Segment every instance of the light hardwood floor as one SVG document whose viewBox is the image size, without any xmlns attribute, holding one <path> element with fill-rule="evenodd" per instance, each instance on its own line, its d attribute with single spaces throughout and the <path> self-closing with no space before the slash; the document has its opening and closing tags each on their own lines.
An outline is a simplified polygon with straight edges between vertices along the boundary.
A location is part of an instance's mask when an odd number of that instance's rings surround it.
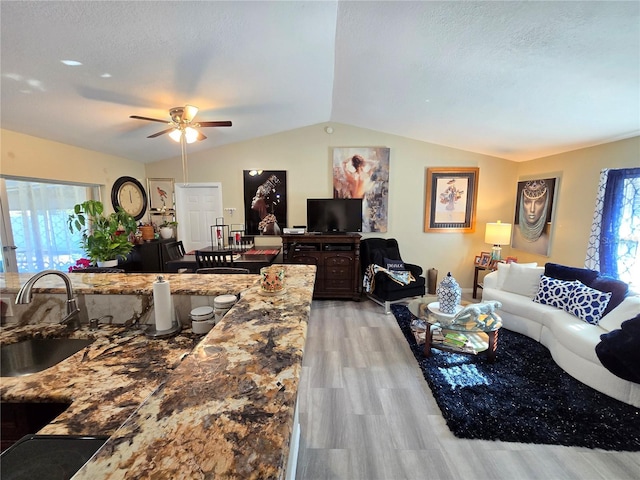
<svg viewBox="0 0 640 480">
<path fill-rule="evenodd" d="M 583 448 L 459 439 L 450 433 L 416 362 L 392 315 L 384 315 L 383 308 L 368 300 L 360 302 L 324 300 L 313 302 L 307 337 L 299 395 L 301 435 L 296 479 L 394 480 L 411 479 L 519 479 L 576 479 L 585 480 L 640 479 L 640 453 L 602 451 Z"/>
</svg>

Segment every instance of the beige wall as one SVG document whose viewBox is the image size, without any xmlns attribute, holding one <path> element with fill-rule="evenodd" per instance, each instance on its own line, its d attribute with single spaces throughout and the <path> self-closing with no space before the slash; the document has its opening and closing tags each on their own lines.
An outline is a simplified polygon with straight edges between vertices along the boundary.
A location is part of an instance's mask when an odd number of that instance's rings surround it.
<svg viewBox="0 0 640 480">
<path fill-rule="evenodd" d="M 306 199 L 332 197 L 332 148 L 342 146 L 383 146 L 391 148 L 388 232 L 379 236 L 398 238 L 404 260 L 423 266 L 425 270 L 435 266 L 443 276 L 449 271 L 464 285 L 472 286 L 473 256 L 489 246 L 483 243 L 484 223 L 500 218 L 506 221 L 511 215 L 512 199 L 496 186 L 513 184 L 516 178 L 517 164 L 504 160 L 341 124 L 332 124 L 335 133 L 328 135 L 324 130 L 325 123 L 188 155 L 189 182 L 222 182 L 224 208 L 233 207 L 237 209 L 233 217 L 226 216 L 226 223 L 240 223 L 244 222 L 243 189 L 243 169 L 287 170 L 288 225 L 306 224 Z M 423 233 L 426 168 L 439 166 L 480 167 L 477 228 L 474 234 L 440 233 Z M 180 156 L 170 160 L 147 165 L 147 177 L 173 177 L 180 183 L 182 176 Z"/>
<path fill-rule="evenodd" d="M 558 193 L 555 203 L 555 214 L 550 257 L 530 255 L 514 250 L 514 255 L 520 259 L 536 261 L 540 264 L 549 261 L 582 267 L 584 263 L 599 181 L 600 171 L 605 168 L 619 168 L 640 167 L 640 136 L 628 139 L 542 158 L 518 164 L 518 174 L 521 180 L 532 176 L 539 178 L 548 178 L 557 174 L 560 178 Z M 515 203 L 515 187 L 513 188 L 513 198 Z"/>
<path fill-rule="evenodd" d="M 519 179 L 556 174 L 561 178 L 556 205 L 555 227 L 550 257 L 534 256 L 503 246 L 503 256 L 514 255 L 521 260 L 552 261 L 579 266 L 583 264 L 600 169 L 638 166 L 640 157 L 640 137 L 521 163 L 510 161 L 341 124 L 331 124 L 335 131 L 331 136 L 324 132 L 325 123 L 191 154 L 187 145 L 190 182 L 222 182 L 224 207 L 237 208 L 233 217 L 227 216 L 227 223 L 243 223 L 244 217 L 242 171 L 252 169 L 287 170 L 288 225 L 306 224 L 306 198 L 332 196 L 331 168 L 333 147 L 362 146 L 383 146 L 391 148 L 388 232 L 379 236 L 398 238 L 405 261 L 422 265 L 425 270 L 434 267 L 439 269 L 439 280 L 450 270 L 463 287 L 471 288 L 474 256 L 491 248 L 484 241 L 484 224 L 494 220 L 512 221 L 515 205 L 516 187 Z M 146 165 L 133 161 L 2 130 L 2 152 L 0 170 L 3 174 L 104 184 L 103 197 L 109 205 L 111 183 L 120 176 L 129 175 L 138 178 L 173 178 L 182 183 L 182 171 L 178 145 L 175 158 Z M 439 166 L 480 167 L 476 233 L 469 234 L 449 233 L 427 233 L 423 232 L 426 168 Z"/>
<path fill-rule="evenodd" d="M 0 175 L 9 176 L 55 180 L 101 185 L 101 197 L 107 209 L 111 209 L 111 187 L 115 180 L 122 176 L 131 176 L 144 182 L 145 176 L 145 165 L 139 162 L 77 147 L 38 138 L 6 130 L 0 130 Z"/>
</svg>

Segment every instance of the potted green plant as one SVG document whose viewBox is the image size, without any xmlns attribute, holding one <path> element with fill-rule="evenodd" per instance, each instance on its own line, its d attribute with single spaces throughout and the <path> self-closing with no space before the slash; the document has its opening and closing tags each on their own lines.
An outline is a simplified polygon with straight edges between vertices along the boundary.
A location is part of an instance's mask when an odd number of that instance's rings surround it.
<svg viewBox="0 0 640 480">
<path fill-rule="evenodd" d="M 118 257 L 123 257 L 130 253 L 134 245 L 129 240 L 129 236 L 137 230 L 136 220 L 119 206 L 116 211 L 108 215 L 104 215 L 104 206 L 101 201 L 89 200 L 74 206 L 74 213 L 68 217 L 68 226 L 71 233 L 75 231 L 82 232 L 81 246 L 85 251 L 88 258 L 99 265 L 111 261 L 117 262 Z"/>
<path fill-rule="evenodd" d="M 159 231 L 161 238 L 166 239 L 172 238 L 176 236 L 175 228 L 178 226 L 178 222 L 171 220 L 167 220 L 166 216 L 167 214 L 167 210 L 164 204 L 160 211 L 162 215 L 162 222 L 159 226 Z"/>
<path fill-rule="evenodd" d="M 175 221 L 163 221 L 159 228 L 160 228 L 160 235 L 163 239 L 167 239 L 175 237 L 175 228 L 179 224 Z"/>
</svg>

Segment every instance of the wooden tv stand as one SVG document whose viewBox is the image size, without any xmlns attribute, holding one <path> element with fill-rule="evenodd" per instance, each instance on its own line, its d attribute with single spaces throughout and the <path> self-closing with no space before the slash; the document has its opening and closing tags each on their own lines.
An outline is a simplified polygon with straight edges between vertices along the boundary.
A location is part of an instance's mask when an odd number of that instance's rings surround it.
<svg viewBox="0 0 640 480">
<path fill-rule="evenodd" d="M 285 263 L 295 263 L 317 265 L 317 270 L 313 298 L 350 298 L 354 300 L 360 300 L 361 285 L 362 281 L 360 270 L 360 246 L 361 236 L 357 234 L 305 234 L 303 235 L 282 235 L 283 253 L 283 259 Z"/>
</svg>

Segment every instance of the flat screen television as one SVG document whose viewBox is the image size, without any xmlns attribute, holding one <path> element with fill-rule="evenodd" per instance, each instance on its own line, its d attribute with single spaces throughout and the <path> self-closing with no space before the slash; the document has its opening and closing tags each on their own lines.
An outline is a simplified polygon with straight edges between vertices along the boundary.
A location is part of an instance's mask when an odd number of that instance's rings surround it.
<svg viewBox="0 0 640 480">
<path fill-rule="evenodd" d="M 309 232 L 332 233 L 345 234 L 351 232 L 362 232 L 362 199 L 342 199 L 333 198 L 329 199 L 307 199 L 307 228 Z"/>
</svg>

